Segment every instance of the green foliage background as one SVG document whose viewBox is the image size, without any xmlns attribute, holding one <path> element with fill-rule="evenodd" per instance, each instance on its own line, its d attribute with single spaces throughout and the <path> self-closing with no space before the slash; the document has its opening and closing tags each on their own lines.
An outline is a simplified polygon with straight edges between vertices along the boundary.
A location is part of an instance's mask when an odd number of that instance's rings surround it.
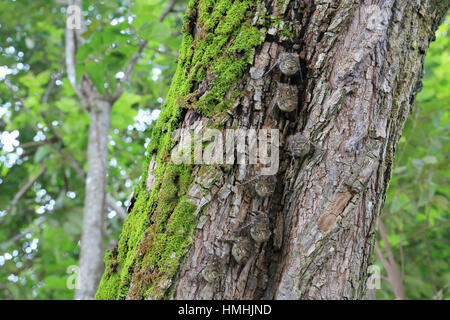
<svg viewBox="0 0 450 320">
<path fill-rule="evenodd" d="M 65 8 L 55 0 L 1 0 L 0 5 L 0 166 L 0 299 L 72 299 L 75 292 L 66 285 L 72 283 L 70 266 L 77 266 L 84 192 L 84 179 L 75 168 L 86 170 L 86 149 L 89 118 L 82 110 L 65 74 L 64 47 Z M 169 0 L 136 0 L 133 6 L 130 1 L 109 0 L 101 2 L 84 0 L 84 10 L 88 28 L 84 36 L 87 41 L 79 50 L 77 57 L 77 73 L 87 72 L 101 92 L 113 92 L 119 83 L 125 87 L 125 93 L 114 105 L 110 132 L 108 192 L 113 195 L 121 206 L 125 205 L 142 172 L 149 131 L 166 95 L 177 62 L 181 25 L 187 1 L 180 1 L 162 23 L 157 21 Z M 450 192 L 448 162 L 449 155 L 450 53 L 449 18 L 440 28 L 428 54 L 424 86 L 398 146 L 395 173 L 391 183 L 382 217 L 397 264 L 403 278 L 407 299 L 450 299 L 448 196 Z M 115 211 L 109 207 L 105 227 L 105 247 L 110 248 L 117 242 L 122 223 Z M 125 71 L 130 58 L 137 52 L 141 38 L 149 42 L 130 82 L 121 83 L 120 73 Z M 383 280 L 381 289 L 376 291 L 378 299 L 390 299 L 394 296 L 388 282 Z M 45 169 L 17 202 L 12 201 L 20 189 Z M 382 275 L 387 276 L 375 254 L 374 261 L 381 269 Z M 385 253 L 386 245 L 380 239 L 380 246 Z"/>
</svg>

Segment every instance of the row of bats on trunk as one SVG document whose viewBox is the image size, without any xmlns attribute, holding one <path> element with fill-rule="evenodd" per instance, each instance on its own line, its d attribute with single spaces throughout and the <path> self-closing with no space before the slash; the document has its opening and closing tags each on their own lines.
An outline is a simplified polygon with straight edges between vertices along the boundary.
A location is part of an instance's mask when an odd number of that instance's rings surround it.
<svg viewBox="0 0 450 320">
<path fill-rule="evenodd" d="M 241 237 L 230 239 L 222 239 L 221 241 L 232 242 L 231 251 L 232 258 L 239 264 L 245 264 L 255 250 L 255 245 L 258 246 L 268 241 L 272 234 L 269 216 L 267 213 L 259 211 L 251 211 L 251 221 L 234 232 L 239 235 L 243 230 L 250 228 L 249 233 L 250 237 Z M 268 110 L 269 117 L 276 105 L 283 112 L 292 112 L 297 109 L 299 98 L 298 86 L 295 84 L 277 82 L 277 90 Z M 292 77 L 301 72 L 299 56 L 297 53 L 291 53 L 285 52 L 280 54 L 277 60 L 271 68 L 261 76 L 261 78 L 271 72 L 274 68 L 278 67 L 281 73 L 288 77 Z M 300 133 L 288 137 L 287 142 L 287 146 L 290 153 L 293 157 L 302 158 L 319 147 Z M 241 186 L 250 183 L 254 183 L 254 190 L 259 197 L 264 198 L 271 196 L 276 188 L 277 180 L 276 176 L 259 176 L 241 184 Z M 214 255 L 209 255 L 208 260 L 200 272 L 204 280 L 208 283 L 216 283 L 221 278 L 223 265 L 223 261 L 218 257 Z"/>
</svg>

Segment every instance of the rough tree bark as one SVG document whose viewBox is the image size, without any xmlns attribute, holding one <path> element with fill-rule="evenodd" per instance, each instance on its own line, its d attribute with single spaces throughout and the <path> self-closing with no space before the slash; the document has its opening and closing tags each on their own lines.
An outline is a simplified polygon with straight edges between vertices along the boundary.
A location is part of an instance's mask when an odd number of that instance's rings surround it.
<svg viewBox="0 0 450 320">
<path fill-rule="evenodd" d="M 149 167 L 138 187 L 117 248 L 105 255 L 106 268 L 96 298 L 101 299 L 364 299 L 368 269 L 375 239 L 376 219 L 382 207 L 391 172 L 396 146 L 421 84 L 424 57 L 436 30 L 449 7 L 449 1 L 417 0 L 327 0 L 276 0 L 272 1 L 190 0 L 184 24 L 185 33 L 178 68 L 163 110 L 153 132 L 149 150 Z M 174 130 L 178 128 L 201 130 L 198 119 L 215 128 L 276 128 L 280 130 L 280 163 L 273 194 L 263 198 L 254 192 L 257 181 L 258 169 L 256 165 L 174 165 L 169 154 L 177 141 Z M 259 244 L 251 240 L 248 224 L 252 222 L 252 210 L 268 214 L 271 238 Z M 299 132 L 309 148 L 300 158 L 288 152 L 288 137 Z M 249 258 L 239 263 L 232 252 L 233 243 L 230 239 L 250 240 Z M 286 56 L 291 58 L 293 73 L 285 69 Z M 294 112 L 279 111 L 290 104 L 297 106 Z M 295 73 L 297 53 L 299 57 L 299 71 Z"/>
</svg>

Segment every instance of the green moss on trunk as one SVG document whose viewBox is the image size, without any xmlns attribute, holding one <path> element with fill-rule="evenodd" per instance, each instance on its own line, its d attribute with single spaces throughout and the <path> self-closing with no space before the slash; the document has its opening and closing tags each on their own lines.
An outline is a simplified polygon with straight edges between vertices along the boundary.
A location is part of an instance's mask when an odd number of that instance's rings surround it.
<svg viewBox="0 0 450 320">
<path fill-rule="evenodd" d="M 152 132 L 149 148 L 149 160 L 154 157 L 156 163 L 155 182 L 150 194 L 145 188 L 146 172 L 135 191 L 136 202 L 124 225 L 118 246 L 112 252 L 108 252 L 105 257 L 106 270 L 102 278 L 96 297 L 98 299 L 123 299 L 127 296 L 134 299 L 151 298 L 168 298 L 171 291 L 171 283 L 191 243 L 192 236 L 198 219 L 194 214 L 196 207 L 189 202 L 186 194 L 193 181 L 191 174 L 192 165 L 175 165 L 170 160 L 170 153 L 174 145 L 171 139 L 172 132 L 179 127 L 183 108 L 195 109 L 206 117 L 213 117 L 226 111 L 230 105 L 230 101 L 226 101 L 225 96 L 231 88 L 243 75 L 252 60 L 255 48 L 264 41 L 265 29 L 251 25 L 257 6 L 257 1 L 205 0 L 191 0 L 184 21 L 184 36 L 177 70 L 160 116 Z M 205 79 L 210 82 L 209 89 L 199 98 L 198 87 Z"/>
</svg>

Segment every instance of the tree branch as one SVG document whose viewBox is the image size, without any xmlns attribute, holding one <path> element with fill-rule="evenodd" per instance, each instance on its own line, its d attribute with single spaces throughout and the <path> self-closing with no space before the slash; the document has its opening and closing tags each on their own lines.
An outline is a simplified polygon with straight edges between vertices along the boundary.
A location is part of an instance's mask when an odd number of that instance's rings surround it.
<svg viewBox="0 0 450 320">
<path fill-rule="evenodd" d="M 390 245 L 388 241 L 384 226 L 380 218 L 378 217 L 379 232 L 383 241 L 385 245 L 385 249 L 388 256 L 389 261 L 386 260 L 383 255 L 381 249 L 376 241 L 375 248 L 378 257 L 386 270 L 388 275 L 388 280 L 393 290 L 396 300 L 405 300 L 406 298 L 405 292 L 403 286 L 403 281 L 397 267 Z"/>
<path fill-rule="evenodd" d="M 167 51 L 156 48 L 149 47 L 148 49 L 158 53 L 161 54 L 172 56 L 176 58 L 178 58 L 179 57 L 178 52 L 171 51 Z"/>
<path fill-rule="evenodd" d="M 142 54 L 148 43 L 148 41 L 140 39 L 140 43 L 139 48 L 137 53 L 133 55 L 129 63 L 125 72 L 125 75 L 123 79 L 123 83 L 127 83 L 131 80 L 132 74 L 133 76 L 135 66 L 139 60 L 142 55 Z M 115 94 L 113 95 L 112 100 L 112 104 L 119 99 L 123 92 L 123 87 L 120 83 L 119 86 Z"/>
<path fill-rule="evenodd" d="M 134 71 L 135 66 L 139 60 L 144 50 L 148 43 L 148 41 L 140 39 L 139 42 L 139 49 L 137 53 L 132 56 L 134 57 L 132 57 L 125 73 L 124 82 L 129 82 L 131 78 Z"/>
<path fill-rule="evenodd" d="M 382 239 L 385 245 L 386 251 L 388 256 L 389 262 L 391 265 L 395 265 L 396 263 L 388 240 L 387 237 L 382 220 L 379 217 L 378 219 L 379 227 L 379 231 Z"/>
<path fill-rule="evenodd" d="M 42 104 L 46 104 L 48 101 L 50 95 L 55 83 L 54 75 L 51 75 L 50 80 L 47 86 L 46 90 L 42 99 Z"/>
<path fill-rule="evenodd" d="M 20 145 L 20 146 L 22 149 L 31 148 L 37 148 L 44 145 L 49 144 L 54 139 L 50 139 L 50 140 L 39 141 L 35 142 L 35 141 L 25 143 Z"/>
<path fill-rule="evenodd" d="M 117 204 L 117 200 L 113 198 L 113 197 L 111 194 L 107 193 L 106 196 L 106 204 L 118 214 L 119 218 L 124 222 L 127 215 L 127 214 L 126 210 L 122 207 L 118 205 Z"/>
<path fill-rule="evenodd" d="M 46 221 L 47 217 L 41 216 L 33 222 L 35 224 L 30 226 L 20 233 L 14 236 L 2 244 L 9 243 L 13 243 L 19 240 L 25 236 L 28 233 L 36 226 L 38 226 L 39 227 L 42 223 Z"/>
<path fill-rule="evenodd" d="M 163 21 L 165 18 L 172 10 L 179 0 L 171 0 L 167 7 L 164 9 L 160 16 L 158 20 L 158 22 L 163 22 Z"/>
<path fill-rule="evenodd" d="M 47 168 L 45 167 L 47 166 L 43 165 L 42 166 L 39 172 L 34 176 L 33 176 L 31 180 L 29 181 L 17 192 L 12 201 L 10 207 L 15 205 L 21 198 L 31 187 L 45 172 Z"/>
</svg>

